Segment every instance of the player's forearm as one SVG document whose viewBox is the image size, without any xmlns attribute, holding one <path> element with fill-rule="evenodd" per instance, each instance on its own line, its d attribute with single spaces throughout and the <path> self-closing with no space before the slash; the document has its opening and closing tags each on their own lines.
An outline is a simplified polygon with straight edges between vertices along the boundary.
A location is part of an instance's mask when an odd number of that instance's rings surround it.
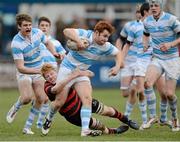
<svg viewBox="0 0 180 142">
<path fill-rule="evenodd" d="M 24 61 L 20 60 L 15 60 L 15 64 L 17 69 L 20 73 L 27 74 L 40 74 L 40 69 L 33 68 L 29 68 L 24 66 Z"/>
<path fill-rule="evenodd" d="M 58 93 L 62 92 L 62 91 L 67 84 L 74 79 L 79 76 L 78 74 L 74 75 L 75 74 L 72 74 L 70 75 L 64 80 L 60 82 L 56 83 L 56 85 L 51 89 L 53 93 Z"/>
<path fill-rule="evenodd" d="M 116 41 L 115 45 L 120 51 L 122 48 L 122 43 L 120 39 L 118 38 Z"/>
<path fill-rule="evenodd" d="M 176 45 L 180 44 L 180 38 L 177 39 L 172 42 L 171 43 L 171 47 L 178 46 Z"/>
<path fill-rule="evenodd" d="M 40 74 L 40 70 L 39 69 L 31 68 L 23 67 L 19 67 L 21 68 L 17 68 L 20 73 L 27 74 Z"/>
<path fill-rule="evenodd" d="M 116 48 L 117 46 L 119 50 L 122 50 L 125 45 L 127 41 L 127 37 L 125 37 L 121 35 L 120 36 L 117 40 L 116 43 Z"/>
<path fill-rule="evenodd" d="M 64 34 L 67 38 L 72 40 L 78 43 L 80 40 L 80 39 L 77 34 L 73 28 L 66 28 L 66 30 L 65 28 L 63 32 Z"/>
<path fill-rule="evenodd" d="M 118 51 L 120 52 L 116 55 L 116 59 L 115 62 L 116 60 L 116 65 L 115 66 L 120 69 L 120 68 L 122 65 L 123 60 L 122 51 Z"/>
<path fill-rule="evenodd" d="M 63 89 L 66 85 L 67 83 L 64 82 L 60 82 L 55 85 L 55 86 L 51 88 L 51 92 L 55 94 L 60 93 L 61 93 Z"/>
<path fill-rule="evenodd" d="M 122 60 L 124 61 L 126 56 L 127 56 L 129 48 L 130 48 L 130 44 L 128 43 L 126 43 L 122 51 Z"/>
<path fill-rule="evenodd" d="M 53 55 L 57 53 L 53 44 L 49 39 L 46 44 L 46 46 L 48 49 Z"/>
</svg>

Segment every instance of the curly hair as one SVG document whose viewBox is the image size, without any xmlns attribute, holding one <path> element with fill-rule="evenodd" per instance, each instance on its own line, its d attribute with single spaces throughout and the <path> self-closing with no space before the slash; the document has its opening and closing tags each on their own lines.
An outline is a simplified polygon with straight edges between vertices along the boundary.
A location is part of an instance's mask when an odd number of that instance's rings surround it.
<svg viewBox="0 0 180 142">
<path fill-rule="evenodd" d="M 50 63 L 46 63 L 42 66 L 41 71 L 41 75 L 44 77 L 45 74 L 52 70 L 56 71 L 56 67 L 55 69 Z"/>
<path fill-rule="evenodd" d="M 107 21 L 102 21 L 104 20 L 100 21 L 95 25 L 94 30 L 94 31 L 98 31 L 100 33 L 104 31 L 105 30 L 107 30 L 111 35 L 115 30 L 115 28 Z"/>
</svg>

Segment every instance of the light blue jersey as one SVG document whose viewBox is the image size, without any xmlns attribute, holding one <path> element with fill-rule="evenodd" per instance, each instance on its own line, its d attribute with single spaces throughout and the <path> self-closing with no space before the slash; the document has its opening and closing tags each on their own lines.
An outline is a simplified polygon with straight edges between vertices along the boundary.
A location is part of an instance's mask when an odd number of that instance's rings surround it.
<svg viewBox="0 0 180 142">
<path fill-rule="evenodd" d="M 83 50 L 79 51 L 72 51 L 72 49 L 64 59 L 61 64 L 61 66 L 63 66 L 69 69 L 73 69 L 77 67 L 78 67 L 81 69 L 88 69 L 94 62 L 98 60 L 102 57 L 104 56 L 108 56 L 113 55 L 111 56 L 117 55 L 119 51 L 115 46 L 108 42 L 105 43 L 105 45 L 99 45 L 93 42 L 92 37 L 93 39 L 93 31 L 89 30 L 80 29 L 76 29 L 76 31 L 79 36 L 87 38 L 89 40 L 90 46 L 87 48 Z"/>
<path fill-rule="evenodd" d="M 40 30 L 35 28 L 33 28 L 31 34 L 31 41 L 27 40 L 26 38 L 22 36 L 20 32 L 14 36 L 14 37 L 11 44 L 12 52 L 12 53 L 14 60 L 19 59 L 25 60 L 24 61 L 24 66 L 31 68 L 39 68 L 41 67 L 43 63 L 40 52 L 40 45 L 42 42 L 45 43 L 47 42 L 47 38 L 46 38 L 44 33 Z"/>
<path fill-rule="evenodd" d="M 132 46 L 136 47 L 137 51 L 137 58 L 139 59 L 143 59 L 148 60 L 152 58 L 152 47 L 148 48 L 149 49 L 145 52 L 142 50 L 144 49 L 143 46 L 143 35 L 144 27 L 142 22 L 140 21 L 138 22 L 137 20 L 129 29 L 128 37 L 127 40 L 131 42 L 132 42 Z"/>
<path fill-rule="evenodd" d="M 150 34 L 152 38 L 153 56 L 154 56 L 162 60 L 166 60 L 179 57 L 178 50 L 178 48 L 176 47 L 170 48 L 168 51 L 164 52 L 160 50 L 160 44 L 168 42 L 170 42 L 176 39 L 176 35 L 179 31 L 180 33 L 180 23 L 175 16 L 172 15 L 168 13 L 163 12 L 159 19 L 157 21 L 152 17 L 154 16 L 148 16 L 144 21 L 144 32 Z"/>
<path fill-rule="evenodd" d="M 53 65 L 55 67 L 57 67 L 57 63 L 56 59 L 52 54 L 43 43 L 40 45 L 42 58 L 44 63 L 49 63 Z M 65 49 L 63 47 L 60 42 L 56 40 L 50 36 L 48 37 L 47 37 L 53 44 L 55 48 L 57 53 L 64 54 L 66 53 Z"/>
<path fill-rule="evenodd" d="M 130 65 L 131 63 L 135 63 L 137 59 L 137 48 L 134 46 L 130 46 L 129 50 L 128 51 L 127 56 L 125 58 L 125 65 Z M 129 31 L 131 26 L 135 23 L 137 22 L 135 21 L 129 21 L 131 22 L 127 22 L 122 29 L 120 33 L 121 36 L 125 38 L 129 37 L 128 36 L 128 33 L 131 31 Z"/>
</svg>

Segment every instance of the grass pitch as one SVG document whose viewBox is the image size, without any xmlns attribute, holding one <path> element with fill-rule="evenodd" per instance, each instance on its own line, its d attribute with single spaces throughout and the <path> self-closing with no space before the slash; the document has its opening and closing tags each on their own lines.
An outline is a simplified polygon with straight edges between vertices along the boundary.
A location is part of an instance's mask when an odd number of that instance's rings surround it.
<svg viewBox="0 0 180 142">
<path fill-rule="evenodd" d="M 80 128 L 72 125 L 70 123 L 66 122 L 64 118 L 58 114 L 56 114 L 51 130 L 47 136 L 42 136 L 41 131 L 37 129 L 35 123 L 31 129 L 36 133 L 33 135 L 26 135 L 22 134 L 22 130 L 29 113 L 30 104 L 23 107 L 18 113 L 15 120 L 11 125 L 6 122 L 6 114 L 12 105 L 18 98 L 19 94 L 17 89 L 10 89 L 6 90 L 2 89 L 4 90 L 0 90 L 0 141 L 180 141 L 180 132 L 171 132 L 171 129 L 165 126 L 161 126 L 158 124 L 153 125 L 151 128 L 143 131 L 137 131 L 130 129 L 124 134 L 116 135 L 104 135 L 97 137 L 80 137 Z M 118 89 L 102 89 L 98 90 L 94 90 L 93 94 L 94 98 L 96 98 L 104 103 L 104 104 L 112 106 L 116 108 L 120 111 L 124 112 L 126 99 L 121 96 Z M 120 124 L 118 120 L 95 115 L 93 115 L 102 121 L 106 125 L 110 127 L 118 127 Z M 140 126 L 141 122 L 140 112 L 137 104 L 131 116 L 131 118 L 137 121 Z M 159 114 L 159 98 L 158 96 L 157 105 L 157 114 Z M 180 90 L 177 90 L 178 102 L 180 103 L 179 98 L 180 100 Z M 180 104 L 178 104 L 178 113 L 180 116 Z M 169 111 L 168 112 L 168 116 L 170 116 Z"/>
</svg>

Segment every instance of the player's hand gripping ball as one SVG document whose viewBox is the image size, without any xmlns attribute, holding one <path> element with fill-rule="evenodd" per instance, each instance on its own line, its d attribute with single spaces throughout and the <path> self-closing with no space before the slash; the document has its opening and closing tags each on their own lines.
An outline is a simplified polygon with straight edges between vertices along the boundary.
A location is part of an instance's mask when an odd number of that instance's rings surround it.
<svg viewBox="0 0 180 142">
<path fill-rule="evenodd" d="M 68 41 L 67 39 L 67 46 L 69 49 L 77 51 L 80 50 L 77 46 L 77 43 L 74 41 L 69 39 Z M 88 47 L 90 44 L 88 40 L 89 39 L 87 39 L 83 37 L 80 38 L 82 42 L 83 43 L 85 48 L 84 49 Z M 83 50 L 82 48 L 81 50 Z"/>
</svg>

